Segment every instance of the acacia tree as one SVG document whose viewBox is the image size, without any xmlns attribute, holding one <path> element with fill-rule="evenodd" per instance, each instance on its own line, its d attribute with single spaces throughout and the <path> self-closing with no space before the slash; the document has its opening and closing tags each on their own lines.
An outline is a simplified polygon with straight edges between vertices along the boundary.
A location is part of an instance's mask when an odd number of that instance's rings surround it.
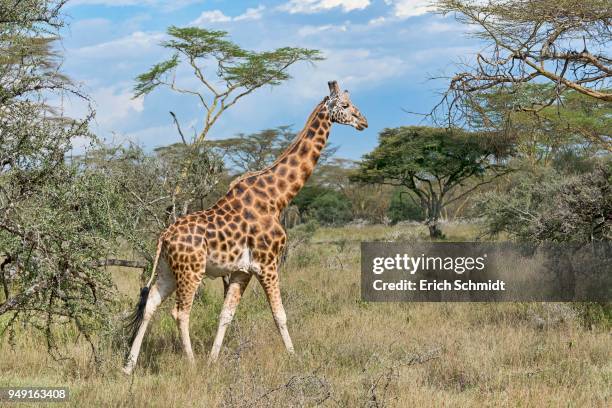
<svg viewBox="0 0 612 408">
<path fill-rule="evenodd" d="M 571 91 L 608 103 L 612 101 L 611 85 L 612 71 L 612 59 L 607 55 L 612 34 L 610 27 L 612 21 L 609 0 L 521 0 L 517 1 L 493 0 L 485 2 L 469 0 L 438 0 L 436 4 L 441 14 L 454 14 L 459 21 L 479 29 L 473 34 L 486 43 L 486 47 L 476 55 L 475 60 L 458 66 L 458 71 L 450 80 L 449 88 L 438 108 L 443 108 L 444 117 L 456 123 L 478 114 L 485 123 L 489 119 L 479 96 L 492 92 L 512 94 L 525 85 L 533 82 L 553 84 L 548 90 L 528 100 L 516 99 L 512 110 L 537 113 L 553 105 L 562 106 L 564 93 Z M 594 132 L 583 130 L 577 125 L 582 135 L 588 139 L 602 144 L 609 149 L 611 141 Z"/>
<path fill-rule="evenodd" d="M 85 168 L 71 161 L 68 156 L 75 140 L 95 141 L 87 127 L 92 114 L 80 119 L 66 117 L 59 106 L 53 105 L 50 101 L 66 97 L 81 97 L 79 91 L 60 70 L 61 56 L 52 49 L 63 21 L 60 11 L 63 1 L 0 1 L 0 318 L 0 334 L 13 333 L 17 323 L 38 329 L 44 334 L 50 351 L 58 350 L 54 328 L 69 324 L 93 345 L 92 334 L 108 324 L 115 297 L 111 275 L 102 267 L 126 232 L 126 219 L 130 214 L 119 186 L 103 172 Z"/>
<path fill-rule="evenodd" d="M 203 117 L 201 127 L 190 139 L 183 131 L 175 114 L 171 114 L 183 144 L 194 150 L 200 149 L 209 131 L 223 113 L 236 104 L 239 100 L 265 85 L 276 86 L 291 78 L 287 70 L 294 64 L 303 61 L 311 63 L 322 59 L 319 51 L 303 48 L 285 47 L 270 51 L 257 52 L 245 49 L 228 39 L 227 32 L 193 27 L 181 28 L 172 26 L 167 29 L 170 39 L 162 42 L 161 46 L 172 52 L 172 56 L 168 59 L 156 64 L 148 71 L 138 76 L 134 90 L 136 97 L 145 95 L 159 87 L 165 87 L 177 93 L 194 96 L 203 108 Z M 181 66 L 185 66 L 192 71 L 199 86 L 187 88 L 176 81 L 176 72 Z M 184 168 L 180 171 L 181 177 L 187 177 L 194 154 L 187 154 Z M 178 212 L 174 206 L 173 217 L 185 213 L 192 199 L 186 199 Z M 174 195 L 181 191 L 180 182 Z"/>
<path fill-rule="evenodd" d="M 401 127 L 382 131 L 379 136 L 379 145 L 370 153 L 365 156 L 357 173 L 352 176 L 352 180 L 370 183 L 383 184 L 406 188 L 415 194 L 415 202 L 422 208 L 431 237 L 436 238 L 443 237 L 438 222 L 444 207 L 472 193 L 479 187 L 510 171 L 498 161 L 508 153 L 510 147 L 492 143 L 491 137 L 463 132 L 458 130 L 450 131 L 444 129 L 424 127 Z M 474 180 L 467 189 L 459 191 L 460 187 Z"/>
<path fill-rule="evenodd" d="M 270 51 L 257 52 L 244 49 L 227 38 L 227 32 L 193 27 L 180 28 L 172 26 L 167 29 L 171 39 L 160 44 L 174 53 L 170 58 L 155 65 L 148 71 L 138 76 L 134 89 L 136 97 L 147 94 L 159 86 L 164 86 L 176 92 L 195 96 L 204 108 L 204 116 L 201 131 L 194 136 L 194 143 L 201 143 L 222 113 L 237 103 L 241 98 L 266 85 L 275 86 L 291 78 L 288 72 L 289 67 L 300 61 L 313 62 L 323 59 L 318 51 L 304 48 L 285 47 Z M 176 81 L 176 69 L 183 63 L 187 64 L 201 85 L 199 89 L 183 88 Z"/>
<path fill-rule="evenodd" d="M 553 92 L 554 85 L 546 84 L 526 84 L 510 93 L 499 88 L 477 96 L 478 103 L 488 120 L 484 122 L 481 115 L 475 115 L 469 125 L 481 131 L 496 130 L 516 143 L 518 156 L 527 160 L 530 165 L 548 165 L 560 155 L 570 152 L 584 156 L 596 154 L 612 140 L 612 104 L 570 90 L 561 95 L 561 105 L 544 107 L 538 113 L 513 109 L 517 106 L 529 104 L 541 99 L 543 95 Z"/>
<path fill-rule="evenodd" d="M 208 141 L 208 145 L 226 160 L 233 169 L 242 173 L 245 172 L 260 170 L 274 162 L 280 155 L 291 143 L 297 135 L 290 126 L 281 126 L 276 128 L 263 130 L 249 135 L 239 134 L 234 137 L 220 140 Z M 328 145 L 323 152 L 319 160 L 320 165 L 326 162 L 336 152 L 338 148 L 332 145 Z"/>
</svg>

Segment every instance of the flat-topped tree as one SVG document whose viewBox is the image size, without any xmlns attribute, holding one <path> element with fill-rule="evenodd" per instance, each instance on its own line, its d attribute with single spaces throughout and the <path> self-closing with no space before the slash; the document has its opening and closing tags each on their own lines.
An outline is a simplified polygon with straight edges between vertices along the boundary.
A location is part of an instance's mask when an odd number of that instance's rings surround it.
<svg viewBox="0 0 612 408">
<path fill-rule="evenodd" d="M 318 50 L 289 47 L 285 47 L 270 51 L 258 52 L 244 49 L 227 38 L 227 32 L 193 27 L 182 28 L 171 26 L 167 31 L 171 38 L 160 44 L 173 52 L 171 58 L 156 64 L 148 71 L 138 76 L 134 89 L 136 97 L 147 94 L 159 86 L 163 86 L 176 92 L 194 96 L 204 107 L 204 115 L 201 131 L 195 134 L 191 142 L 196 145 L 203 141 L 211 128 L 223 113 L 245 96 L 266 85 L 275 86 L 291 78 L 288 72 L 290 66 L 300 61 L 313 62 L 323 59 Z M 176 83 L 176 70 L 182 64 L 187 64 L 200 84 L 199 89 L 184 88 Z M 179 131 L 185 143 L 184 135 L 176 122 Z"/>
<path fill-rule="evenodd" d="M 408 126 L 382 130 L 379 136 L 379 145 L 370 153 L 364 156 L 359 168 L 351 178 L 354 181 L 375 184 L 384 184 L 408 189 L 414 194 L 409 196 L 422 210 L 425 215 L 431 238 L 442 238 L 443 234 L 439 227 L 439 219 L 444 207 L 467 196 L 481 186 L 510 171 L 503 164 L 503 159 L 511 152 L 512 146 L 510 142 L 484 134 L 469 133 L 456 129 L 451 131 L 446 129 L 414 126 Z"/>
</svg>

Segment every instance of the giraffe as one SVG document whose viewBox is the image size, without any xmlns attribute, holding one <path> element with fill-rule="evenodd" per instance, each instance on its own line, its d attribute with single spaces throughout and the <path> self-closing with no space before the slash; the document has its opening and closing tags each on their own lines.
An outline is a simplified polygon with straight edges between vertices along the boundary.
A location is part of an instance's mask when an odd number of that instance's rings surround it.
<svg viewBox="0 0 612 408">
<path fill-rule="evenodd" d="M 171 313 L 177 324 L 183 348 L 189 362 L 194 362 L 189 332 L 189 317 L 195 292 L 203 277 L 215 278 L 222 277 L 224 284 L 224 300 L 217 331 L 209 358 L 212 363 L 218 358 L 227 327 L 231 322 L 241 298 L 252 277 L 256 277 L 264 290 L 275 322 L 287 352 L 293 354 L 294 348 L 287 326 L 287 319 L 281 297 L 278 272 L 279 260 L 286 242 L 286 233 L 280 221 L 281 212 L 297 194 L 311 174 L 327 141 L 332 123 L 350 125 L 361 131 L 368 126 L 366 119 L 352 103 L 347 90 L 342 93 L 336 81 L 329 81 L 330 93 L 314 109 L 302 130 L 288 148 L 269 166 L 261 170 L 244 174 L 231 183 L 226 194 L 207 210 L 191 213 L 180 218 L 160 234 L 151 279 L 141 291 L 140 301 L 130 323 L 132 333 L 131 344 L 123 370 L 127 374 L 133 372 L 147 326 L 156 308 L 171 294 L 176 291 L 176 303 Z M 157 272 L 155 284 L 151 285 Z"/>
</svg>

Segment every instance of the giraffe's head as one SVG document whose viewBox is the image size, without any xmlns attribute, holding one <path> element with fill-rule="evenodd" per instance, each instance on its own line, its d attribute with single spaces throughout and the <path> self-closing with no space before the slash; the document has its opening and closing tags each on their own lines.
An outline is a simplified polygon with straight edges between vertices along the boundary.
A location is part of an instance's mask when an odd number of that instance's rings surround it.
<svg viewBox="0 0 612 408">
<path fill-rule="evenodd" d="M 330 90 L 330 94 L 328 100 L 328 105 L 332 122 L 353 126 L 360 131 L 368 127 L 367 119 L 363 116 L 357 107 L 351 102 L 348 91 L 341 91 L 337 81 L 329 81 L 328 84 Z"/>
</svg>

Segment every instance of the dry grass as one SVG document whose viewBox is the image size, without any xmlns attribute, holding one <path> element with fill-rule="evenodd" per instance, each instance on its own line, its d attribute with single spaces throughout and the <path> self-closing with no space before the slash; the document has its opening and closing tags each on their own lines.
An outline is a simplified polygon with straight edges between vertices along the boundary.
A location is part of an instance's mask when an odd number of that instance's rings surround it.
<svg viewBox="0 0 612 408">
<path fill-rule="evenodd" d="M 72 394 L 70 406 L 158 406 L 162 407 L 205 406 L 368 406 L 610 406 L 611 343 L 610 332 L 582 329 L 564 304 L 434 304 L 364 303 L 359 300 L 359 241 L 395 237 L 419 239 L 421 231 L 412 227 L 372 227 L 320 229 L 307 247 L 299 247 L 290 255 L 281 277 L 284 300 L 297 353 L 294 359 L 287 356 L 275 328 L 262 291 L 254 281 L 249 287 L 227 336 L 220 362 L 210 366 L 205 363 L 211 345 L 221 304 L 221 281 L 206 281 L 192 313 L 192 337 L 198 364 L 193 370 L 185 365 L 168 302 L 159 310 L 148 333 L 135 375 L 128 379 L 119 372 L 123 349 L 109 344 L 101 350 L 102 362 L 97 366 L 90 364 L 87 346 L 69 337 L 65 342 L 73 358 L 59 363 L 48 358 L 43 340 L 28 334 L 19 336 L 14 349 L 4 340 L 0 345 L 0 386 L 32 385 L 69 386 Z M 138 276 L 133 270 L 115 270 L 118 289 L 124 294 L 126 306 L 135 300 L 138 290 Z M 450 239 L 470 239 L 474 228 L 467 224 L 444 229 Z M 548 325 L 535 324 L 538 319 L 548 319 Z"/>
</svg>

